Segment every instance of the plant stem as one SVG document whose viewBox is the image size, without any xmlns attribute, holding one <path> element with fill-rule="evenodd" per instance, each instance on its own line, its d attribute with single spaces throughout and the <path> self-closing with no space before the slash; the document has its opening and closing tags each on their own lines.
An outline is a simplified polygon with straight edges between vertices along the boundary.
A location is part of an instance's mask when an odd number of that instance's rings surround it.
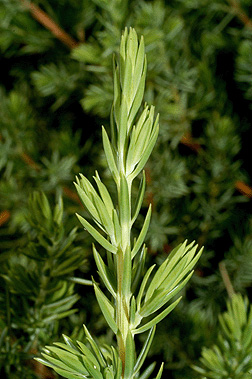
<svg viewBox="0 0 252 379">
<path fill-rule="evenodd" d="M 117 278 L 118 284 L 117 295 L 116 306 L 117 320 L 118 330 L 117 339 L 118 343 L 119 355 L 121 359 L 123 368 L 123 372 L 124 374 L 125 360 L 125 351 L 126 341 L 128 326 L 128 318 L 127 316 L 129 313 L 128 303 L 124 297 L 122 288 L 123 274 L 122 276 L 124 261 L 123 252 L 119 250 L 117 257 Z"/>
<path fill-rule="evenodd" d="M 43 11 L 36 5 L 31 2 L 25 0 L 21 0 L 21 1 L 25 7 L 29 9 L 33 17 L 39 22 L 46 28 L 51 31 L 51 33 L 63 43 L 71 49 L 76 47 L 78 46 L 78 42 L 76 41 L 69 35 L 58 25 Z"/>
<path fill-rule="evenodd" d="M 124 213 L 129 216 L 126 220 L 121 213 L 123 208 L 119 208 L 119 215 L 121 220 L 123 220 L 121 226 L 121 248 L 118 250 L 116 264 L 117 262 L 117 288 L 116 311 L 116 316 L 118 328 L 117 338 L 119 353 L 122 363 L 122 378 L 124 378 L 124 374 L 126 354 L 126 341 L 128 333 L 130 329 L 130 309 L 131 287 L 131 213 L 131 183 L 126 178 L 128 197 L 128 201 L 125 201 L 124 208 Z M 121 190 L 118 186 L 118 199 L 120 199 L 120 194 Z M 120 179 L 120 186 L 124 185 Z M 125 209 L 126 206 L 129 209 Z"/>
</svg>

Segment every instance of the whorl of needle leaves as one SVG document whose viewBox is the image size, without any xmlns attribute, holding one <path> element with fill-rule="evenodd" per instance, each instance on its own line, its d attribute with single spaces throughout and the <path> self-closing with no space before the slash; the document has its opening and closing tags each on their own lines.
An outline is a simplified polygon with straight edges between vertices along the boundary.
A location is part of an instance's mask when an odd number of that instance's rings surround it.
<svg viewBox="0 0 252 379">
<path fill-rule="evenodd" d="M 214 378 L 223 379 L 232 377 L 236 379 L 247 379 L 251 378 L 252 370 L 252 307 L 249 303 L 248 298 L 244 297 L 240 294 L 234 294 L 231 299 L 227 304 L 227 311 L 219 316 L 220 328 L 218 335 L 217 344 L 210 348 L 203 347 L 201 359 L 200 360 L 202 367 L 196 366 L 192 366 L 195 370 L 206 378 Z"/>
</svg>

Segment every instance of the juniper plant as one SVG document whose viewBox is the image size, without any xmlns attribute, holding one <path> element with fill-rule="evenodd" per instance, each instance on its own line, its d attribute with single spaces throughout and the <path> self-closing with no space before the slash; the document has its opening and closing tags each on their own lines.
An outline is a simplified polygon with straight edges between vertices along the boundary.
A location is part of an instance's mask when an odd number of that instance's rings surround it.
<svg viewBox="0 0 252 379">
<path fill-rule="evenodd" d="M 147 248 L 144 243 L 151 216 L 151 205 L 150 205 L 141 230 L 137 238 L 132 241 L 131 231 L 134 223 L 139 214 L 145 191 L 145 175 L 143 169 L 151 153 L 158 135 L 158 117 L 154 117 L 154 107 L 145 104 L 140 114 L 140 109 L 143 98 L 146 72 L 146 60 L 143 37 L 139 41 L 135 29 L 125 29 L 121 39 L 119 63 L 114 59 L 114 100 L 111 113 L 111 137 L 102 129 L 103 145 L 107 162 L 117 189 L 117 207 L 114 203 L 107 189 L 96 172 L 94 178 L 98 191 L 83 174 L 77 179 L 75 185 L 80 198 L 93 221 L 93 225 L 82 216 L 77 215 L 80 222 L 102 248 L 106 249 L 106 261 L 93 244 L 93 253 L 100 277 L 108 292 L 103 292 L 99 285 L 93 280 L 93 286 L 98 303 L 109 326 L 116 336 L 117 347 L 99 347 L 84 325 L 87 345 L 64 336 L 65 343 L 57 343 L 53 346 L 47 347 L 42 354 L 44 358 L 38 360 L 66 378 L 120 379 L 149 378 L 153 369 L 152 364 L 140 376 L 140 370 L 145 360 L 154 336 L 156 324 L 169 314 L 179 302 L 182 297 L 176 298 L 171 304 L 167 303 L 177 295 L 193 274 L 192 270 L 201 255 L 202 249 L 197 252 L 197 245 L 186 241 L 175 248 L 153 275 L 155 265 L 151 266 L 142 276 Z M 134 341 L 134 335 L 149 331 L 141 352 L 137 354 Z M 141 172 L 142 176 L 137 198 L 132 207 L 132 183 Z M 156 379 L 161 379 L 163 363 L 157 374 Z"/>
<path fill-rule="evenodd" d="M 251 325 L 252 317 L 252 307 L 249 303 L 248 298 L 244 297 L 240 294 L 233 294 L 227 305 L 227 311 L 220 315 L 219 316 L 219 320 L 220 326 L 218 334 L 217 343 L 213 346 L 211 348 L 203 347 L 200 360 L 201 366 L 192 366 L 196 371 L 202 375 L 201 377 L 205 379 L 209 378 L 220 379 L 226 379 L 230 378 L 239 379 L 247 379 L 251 378 L 252 370 L 252 329 Z"/>
</svg>

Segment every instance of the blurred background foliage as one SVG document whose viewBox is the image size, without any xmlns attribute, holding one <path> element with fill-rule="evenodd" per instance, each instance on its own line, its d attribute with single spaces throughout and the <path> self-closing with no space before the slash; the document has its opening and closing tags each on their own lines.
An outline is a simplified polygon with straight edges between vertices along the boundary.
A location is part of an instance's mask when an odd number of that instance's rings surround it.
<svg viewBox="0 0 252 379">
<path fill-rule="evenodd" d="M 152 202 L 154 211 L 148 237 L 148 261 L 160 264 L 174 246 L 186 239 L 205 246 L 204 254 L 180 304 L 159 327 L 150 354 L 150 361 L 166 361 L 164 378 L 228 378 L 226 368 L 216 374 L 211 359 L 220 359 L 221 353 L 228 362 L 235 355 L 238 360 L 246 359 L 250 364 L 242 365 L 234 379 L 245 378 L 251 371 L 252 353 L 248 346 L 246 358 L 240 356 L 237 349 L 225 350 L 224 336 L 218 346 L 218 317 L 226 308 L 226 299 L 235 291 L 247 296 L 244 301 L 240 298 L 238 307 L 248 309 L 251 298 L 252 270 L 251 162 L 252 70 L 252 9 L 250 0 L 179 0 L 175 1 L 111 0 L 0 0 L 0 116 L 0 236 L 1 240 L 0 269 L 0 378 L 52 378 L 57 376 L 31 361 L 44 345 L 59 339 L 62 333 L 81 338 L 83 321 L 102 342 L 111 343 L 111 337 L 94 299 L 90 280 L 96 271 L 91 252 L 91 238 L 80 228 L 74 215 L 76 211 L 84 213 L 72 184 L 75 175 L 82 171 L 89 178 L 97 168 L 110 189 L 111 183 L 104 161 L 101 143 L 101 125 L 109 126 L 109 115 L 113 97 L 112 78 L 112 57 L 119 47 L 121 32 L 127 26 L 133 26 L 145 39 L 148 66 L 145 101 L 154 104 L 160 115 L 160 136 L 146 169 L 148 183 L 144 206 Z M 232 340 L 238 342 L 234 331 Z M 206 363 L 207 368 L 198 368 Z"/>
</svg>

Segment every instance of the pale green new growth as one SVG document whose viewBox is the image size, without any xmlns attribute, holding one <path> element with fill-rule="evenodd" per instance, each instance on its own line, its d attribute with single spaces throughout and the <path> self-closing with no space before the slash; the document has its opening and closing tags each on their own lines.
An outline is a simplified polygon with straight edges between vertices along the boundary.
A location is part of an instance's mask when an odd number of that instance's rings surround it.
<svg viewBox="0 0 252 379">
<path fill-rule="evenodd" d="M 149 378 L 155 365 L 151 365 L 141 376 L 139 373 L 147 355 L 154 336 L 156 325 L 173 310 L 181 298 L 168 303 L 185 285 L 192 275 L 194 266 L 200 257 L 202 249 L 197 253 L 197 245 L 184 243 L 174 249 L 152 277 L 151 276 L 155 265 L 148 269 L 144 277 L 142 275 L 147 247 L 143 244 L 149 226 L 151 214 L 151 205 L 146 215 L 141 231 L 135 241 L 132 241 L 131 230 L 141 208 L 145 189 L 145 176 L 143 171 L 142 178 L 134 208 L 132 206 L 132 182 L 143 169 L 151 153 L 158 135 L 158 118 L 154 116 L 154 107 L 145 105 L 141 114 L 139 113 L 143 98 L 146 72 L 146 60 L 143 37 L 139 41 L 135 29 L 125 30 L 122 36 L 119 62 L 114 61 L 114 101 L 111 113 L 111 139 L 103 127 L 102 132 L 103 144 L 107 162 L 117 188 L 117 203 L 113 201 L 107 189 L 96 172 L 94 179 L 98 190 L 82 175 L 76 179 L 75 185 L 80 198 L 93 221 L 93 225 L 81 216 L 77 215 L 82 225 L 107 252 L 107 262 L 93 245 L 93 253 L 100 277 L 107 290 L 105 294 L 97 283 L 93 283 L 95 294 L 102 312 L 109 326 L 116 335 L 118 348 L 108 347 L 106 352 L 97 345 L 85 327 L 87 345 L 64 336 L 65 344 L 56 344 L 57 347 L 47 347 L 43 353 L 44 359 L 38 359 L 66 378 L 120 379 Z M 141 352 L 137 354 L 133 336 L 148 330 L 150 330 Z M 162 364 L 155 379 L 161 379 L 163 368 Z"/>
<path fill-rule="evenodd" d="M 203 367 L 193 366 L 193 368 L 205 378 L 228 379 L 226 378 L 243 379 L 250 379 L 252 376 L 252 307 L 247 298 L 243 298 L 241 294 L 234 294 L 227 305 L 227 312 L 219 316 L 220 328 L 217 340 L 217 344 L 210 348 L 203 347 L 201 359 L 200 360 Z"/>
</svg>

